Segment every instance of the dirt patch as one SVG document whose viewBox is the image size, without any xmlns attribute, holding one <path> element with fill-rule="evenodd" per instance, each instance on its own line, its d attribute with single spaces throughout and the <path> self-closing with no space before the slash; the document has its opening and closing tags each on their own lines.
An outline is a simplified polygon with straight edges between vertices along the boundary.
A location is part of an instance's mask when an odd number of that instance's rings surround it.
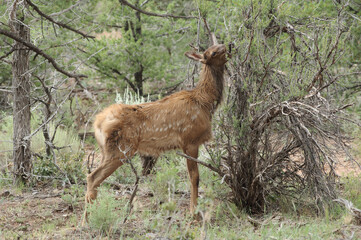
<svg viewBox="0 0 361 240">
<path fill-rule="evenodd" d="M 112 32 L 105 31 L 101 33 L 97 34 L 95 34 L 96 38 L 97 40 L 98 38 L 98 40 L 102 38 L 113 39 L 120 39 L 122 36 L 121 32 L 114 30 L 110 31 Z"/>
<path fill-rule="evenodd" d="M 55 231 L 65 227 L 75 227 L 82 211 L 80 203 L 75 207 L 68 205 L 61 199 L 61 195 L 56 191 L 49 189 L 45 189 L 41 190 L 37 190 L 30 192 L 18 193 L 14 193 L 10 190 L 6 190 L 2 192 L 3 197 L 0 200 L 0 229 L 6 229 L 7 232 L 14 237 L 21 237 L 26 236 L 28 232 L 41 234 L 50 231 Z"/>
</svg>

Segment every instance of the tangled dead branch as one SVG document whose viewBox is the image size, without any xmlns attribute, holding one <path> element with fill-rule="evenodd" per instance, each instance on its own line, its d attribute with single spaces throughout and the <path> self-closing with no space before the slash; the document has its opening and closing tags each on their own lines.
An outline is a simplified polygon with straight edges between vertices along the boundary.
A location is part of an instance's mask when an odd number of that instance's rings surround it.
<svg viewBox="0 0 361 240">
<path fill-rule="evenodd" d="M 289 26 L 283 31 L 277 30 L 275 34 L 269 34 L 269 31 L 257 31 L 257 22 L 247 28 L 240 39 L 243 41 L 235 41 L 235 45 L 240 44 L 233 53 L 233 61 L 228 64 L 228 71 L 230 78 L 229 94 L 224 107 L 224 111 L 219 113 L 215 135 L 216 143 L 208 152 L 212 159 L 212 166 L 232 190 L 233 202 L 239 207 L 253 213 L 261 212 L 270 207 L 288 203 L 297 204 L 311 203 L 318 213 L 322 213 L 325 205 L 337 197 L 336 188 L 337 176 L 335 172 L 337 161 L 336 157 L 342 150 L 347 149 L 347 139 L 343 134 L 341 126 L 347 114 L 344 110 L 351 104 L 337 104 L 329 87 L 337 82 L 333 68 L 342 50 L 339 45 L 344 40 L 343 15 L 341 8 L 334 27 L 335 36 L 327 36 L 332 44 L 322 47 L 320 30 L 315 31 L 314 36 L 304 39 L 302 26 L 293 25 L 290 29 L 290 24 L 272 19 L 270 25 Z M 287 58 L 281 54 L 287 48 L 291 49 L 293 55 Z M 263 51 L 252 51 L 252 47 L 258 44 L 265 46 Z M 290 35 L 285 41 L 281 41 L 281 34 Z M 254 39 L 263 39 L 260 44 Z"/>
</svg>

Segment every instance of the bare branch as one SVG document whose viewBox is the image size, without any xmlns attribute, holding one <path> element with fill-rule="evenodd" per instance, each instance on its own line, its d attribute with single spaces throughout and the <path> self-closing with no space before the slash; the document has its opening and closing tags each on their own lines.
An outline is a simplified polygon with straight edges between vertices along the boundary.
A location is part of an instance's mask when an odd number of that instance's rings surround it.
<svg viewBox="0 0 361 240">
<path fill-rule="evenodd" d="M 137 92 L 138 89 L 137 88 L 130 80 L 131 79 L 129 79 L 125 76 L 123 75 L 125 74 L 120 73 L 117 69 L 113 68 L 112 67 L 112 71 L 120 76 L 122 76 L 124 79 L 129 85 L 133 90 L 135 92 Z"/>
<path fill-rule="evenodd" d="M 33 136 L 41 129 L 53 119 L 57 114 L 61 107 L 68 99 L 73 92 L 77 84 L 74 84 L 70 90 L 68 94 L 59 105 L 58 107 L 49 118 L 45 121 L 35 130 L 29 135 L 23 138 L 24 141 L 26 141 L 30 139 Z"/>
<path fill-rule="evenodd" d="M 254 36 L 254 30 L 252 30 L 251 33 L 251 35 L 249 43 L 247 48 L 247 52 L 244 60 L 242 61 L 241 66 L 243 66 L 248 59 L 250 52 L 251 46 L 253 42 Z"/>
<path fill-rule="evenodd" d="M 46 19 L 51 22 L 63 28 L 65 28 L 83 36 L 85 38 L 95 38 L 95 36 L 88 35 L 67 25 L 60 22 L 55 21 L 53 18 L 48 15 L 47 15 L 41 11 L 40 10 L 38 7 L 29 0 L 26 0 L 26 1 L 38 14 Z"/>
<path fill-rule="evenodd" d="M 211 43 L 211 45 L 215 45 L 219 43 L 218 42 L 214 33 L 212 32 L 211 31 L 209 26 L 205 18 L 205 17 L 202 16 L 202 20 L 203 18 L 204 23 L 209 35 Z"/>
<path fill-rule="evenodd" d="M 7 57 L 11 54 L 17 49 L 13 48 L 8 52 L 4 54 L 4 55 L 0 57 L 0 60 L 2 60 Z"/>
<path fill-rule="evenodd" d="M 87 76 L 82 74 L 74 74 L 66 71 L 59 66 L 53 58 L 44 52 L 36 46 L 33 44 L 24 40 L 19 36 L 9 31 L 0 28 L 0 34 L 4 35 L 18 42 L 20 42 L 30 49 L 31 50 L 38 54 L 42 56 L 50 62 L 57 71 L 69 77 L 76 78 L 76 79 L 81 78 L 87 78 Z"/>
<path fill-rule="evenodd" d="M 133 190 L 130 198 L 128 204 L 127 214 L 124 219 L 123 221 L 123 225 L 125 223 L 130 215 L 131 211 L 133 208 L 133 201 L 136 195 L 138 188 L 138 186 L 140 178 L 135 167 L 134 166 L 131 161 L 131 159 L 127 159 L 127 161 L 130 165 L 133 172 L 136 178 L 134 185 L 134 189 Z"/>
<path fill-rule="evenodd" d="M 180 16 L 169 14 L 158 14 L 146 11 L 139 8 L 125 0 L 119 0 L 120 4 L 122 4 L 128 6 L 133 9 L 143 14 L 150 16 L 161 17 L 170 18 L 174 18 L 189 19 L 198 18 L 194 16 Z"/>
<path fill-rule="evenodd" d="M 65 13 L 71 10 L 75 7 L 79 5 L 82 1 L 83 0 L 79 0 L 79 1 L 67 8 L 62 10 L 62 11 L 50 14 L 49 17 L 60 15 Z"/>
<path fill-rule="evenodd" d="M 221 177 L 225 175 L 220 169 L 216 168 L 210 164 L 206 163 L 202 161 L 192 157 L 188 155 L 177 151 L 176 154 L 177 154 L 191 160 L 200 164 L 206 167 L 219 174 Z"/>
</svg>

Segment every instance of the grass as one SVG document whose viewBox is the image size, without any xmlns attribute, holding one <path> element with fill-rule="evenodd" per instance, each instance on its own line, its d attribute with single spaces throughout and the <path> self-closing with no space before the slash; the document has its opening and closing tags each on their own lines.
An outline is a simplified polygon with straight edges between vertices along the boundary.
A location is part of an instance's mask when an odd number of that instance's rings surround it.
<svg viewBox="0 0 361 240">
<path fill-rule="evenodd" d="M 56 135 L 54 139 L 54 144 L 58 147 L 63 147 L 58 152 L 63 155 L 68 154 L 77 154 L 80 149 L 81 149 L 81 145 L 77 133 L 72 129 L 66 129 L 59 127 L 57 131 Z M 0 126 L 0 148 L 4 151 L 8 151 L 5 156 L 8 158 L 11 156 L 12 143 L 13 135 L 13 121 L 12 116 L 7 116 L 2 119 Z M 40 153 L 45 152 L 44 136 L 42 135 L 42 131 L 40 131 L 32 137 L 31 142 L 31 147 L 32 151 L 36 153 Z M 34 113 L 31 120 L 31 129 L 34 130 L 41 124 L 40 117 Z M 50 123 L 49 126 L 50 133 L 54 132 L 55 128 L 54 124 Z"/>
<path fill-rule="evenodd" d="M 360 176 L 350 175 L 352 176 L 347 176 L 342 179 L 343 190 L 343 194 L 345 198 L 349 200 L 353 203 L 355 207 L 361 209 L 361 185 Z"/>
<path fill-rule="evenodd" d="M 201 217 L 201 221 L 196 221 L 188 214 L 189 194 L 189 183 L 184 160 L 173 153 L 159 160 L 156 166 L 156 174 L 142 179 L 137 197 L 134 202 L 135 207 L 128 221 L 125 225 L 112 219 L 113 224 L 108 224 L 105 230 L 109 238 L 130 239 L 154 239 L 158 238 L 171 239 L 327 239 L 348 238 L 353 235 L 361 239 L 361 232 L 352 224 L 351 216 L 343 207 L 336 205 L 327 209 L 325 216 L 319 218 L 315 212 L 296 210 L 285 212 L 276 211 L 271 214 L 263 216 L 251 216 L 259 223 L 256 227 L 247 214 L 238 210 L 232 203 L 228 202 L 226 197 L 229 191 L 219 179 L 207 169 L 200 167 L 201 179 L 199 204 L 197 208 L 198 213 Z M 359 177 L 353 177 L 344 183 L 342 196 L 357 200 L 360 199 L 359 188 L 361 181 Z M 107 188 L 108 196 L 98 196 L 106 200 L 102 204 L 114 207 L 120 216 L 124 212 L 125 202 L 115 207 L 111 194 L 118 192 Z M 118 170 L 118 177 L 122 172 L 131 175 L 130 169 Z M 91 231 L 99 231 L 99 227 L 91 226 Z M 149 198 L 149 191 L 155 196 Z M 132 186 L 132 181 L 124 185 Z M 140 164 L 136 164 L 139 171 Z"/>
<path fill-rule="evenodd" d="M 196 221 L 188 212 L 189 196 L 189 182 L 187 174 L 185 160 L 172 153 L 158 160 L 156 167 L 156 172 L 152 175 L 141 179 L 138 192 L 134 202 L 134 207 L 125 225 L 123 223 L 128 201 L 134 182 L 131 170 L 124 166 L 118 170 L 112 180 L 116 181 L 124 175 L 128 175 L 128 180 L 121 183 L 121 189 L 113 189 L 111 185 L 103 184 L 100 189 L 97 201 L 89 209 L 89 225 L 82 229 L 79 224 L 83 213 L 83 203 L 84 187 L 80 182 L 64 189 L 62 196 L 52 199 L 37 199 L 31 198 L 31 193 L 25 196 L 26 202 L 17 202 L 16 197 L 10 198 L 0 198 L 0 202 L 4 208 L 0 209 L 0 239 L 16 239 L 19 233 L 26 234 L 30 238 L 86 239 L 94 238 L 99 239 L 193 239 L 328 239 L 350 239 L 353 233 L 354 239 L 361 239 L 361 230 L 354 225 L 350 214 L 342 207 L 329 208 L 324 217 L 318 217 L 311 211 L 291 211 L 285 212 L 275 211 L 263 216 L 251 216 L 253 220 L 250 220 L 248 214 L 239 210 L 227 200 L 228 189 L 208 170 L 200 166 L 201 179 L 199 204 L 197 210 L 201 220 Z M 352 200 L 359 208 L 361 180 L 360 176 L 343 177 L 342 192 L 342 197 Z M 140 162 L 134 162 L 139 172 L 141 166 Z M 17 191 L 14 195 L 18 196 L 23 193 Z M 28 224 L 35 221 L 37 224 Z M 45 191 L 52 191 L 51 188 Z"/>
<path fill-rule="evenodd" d="M 97 201 L 88 207 L 89 223 L 85 228 L 80 227 L 83 213 L 85 185 L 84 187 L 85 173 L 79 155 L 80 143 L 74 131 L 59 128 L 55 142 L 58 146 L 73 145 L 60 151 L 60 166 L 72 179 L 73 185 L 64 186 L 64 182 L 56 180 L 43 189 L 43 195 L 51 196 L 54 191 L 61 191 L 60 196 L 45 198 L 35 198 L 27 186 L 12 186 L 10 181 L 1 179 L 11 178 L 8 172 L 0 172 L 0 231 L 0 239 L 21 239 L 25 236 L 30 239 L 173 239 L 177 240 L 188 239 L 298 239 L 361 239 L 361 229 L 354 225 L 351 214 L 340 205 L 330 205 L 323 217 L 317 216 L 314 209 L 289 204 L 266 215 L 258 216 L 250 216 L 244 212 L 238 210 L 236 206 L 229 201 L 230 189 L 218 177 L 207 168 L 200 166 L 200 196 L 197 208 L 198 220 L 189 214 L 190 185 L 185 160 L 174 153 L 169 153 L 157 161 L 155 173 L 141 179 L 138 192 L 133 202 L 133 209 L 125 224 L 122 224 L 128 208 L 128 202 L 135 178 L 129 164 L 125 164 L 109 177 L 105 182 L 116 183 L 117 188 L 105 183 L 100 187 Z M 361 176 L 351 175 L 342 178 L 340 188 L 341 197 L 352 201 L 356 207 L 361 209 Z M 53 175 L 58 171 L 48 158 L 36 159 L 35 173 Z M 123 95 L 117 94 L 117 102 L 137 104 L 148 100 L 125 91 Z M 4 118 L 1 124 L 0 139 L 11 139 L 12 120 Z M 32 150 L 43 154 L 45 148 L 42 135 L 38 133 L 32 140 Z M 140 175 L 142 165 L 138 156 L 132 160 Z M 0 164 L 6 164 L 10 159 L 1 152 Z M 3 198 L 1 194 L 9 188 L 13 196 Z M 12 148 L 7 141 L 0 143 L 0 149 Z M 358 145 L 355 149 L 360 150 Z"/>
<path fill-rule="evenodd" d="M 89 214 L 89 220 L 88 218 L 90 228 L 94 230 L 99 231 L 99 233 L 105 233 L 109 235 L 125 217 L 125 211 L 127 207 L 124 201 L 116 201 L 114 193 L 103 187 L 99 189 L 99 196 L 93 204 L 89 205 L 87 210 Z"/>
<path fill-rule="evenodd" d="M 117 92 L 116 95 L 115 101 L 116 103 L 129 104 L 138 104 L 151 101 L 150 100 L 148 95 L 148 98 L 144 98 L 143 96 L 140 96 L 139 92 L 136 94 L 129 90 L 129 88 L 127 87 L 122 96 L 121 94 Z"/>
</svg>

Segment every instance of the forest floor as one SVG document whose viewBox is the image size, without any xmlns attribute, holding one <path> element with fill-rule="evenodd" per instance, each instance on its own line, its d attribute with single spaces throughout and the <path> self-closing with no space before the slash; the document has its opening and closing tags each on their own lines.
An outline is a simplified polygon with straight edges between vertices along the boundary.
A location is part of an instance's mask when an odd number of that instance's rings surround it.
<svg viewBox="0 0 361 240">
<path fill-rule="evenodd" d="M 126 223 L 118 222 L 106 230 L 94 230 L 89 224 L 81 226 L 84 210 L 83 196 L 85 189 L 85 183 L 77 183 L 72 189 L 48 183 L 41 185 L 34 186 L 30 189 L 17 187 L 7 184 L 0 184 L 0 239 L 155 239 L 284 239 L 361 239 L 361 227 L 355 222 L 350 214 L 344 213 L 335 218 L 331 216 L 319 217 L 295 214 L 285 214 L 277 211 L 266 216 L 249 216 L 244 213 L 240 213 L 227 203 L 216 197 L 207 201 L 207 186 L 200 186 L 200 200 L 205 209 L 211 209 L 200 213 L 198 219 L 192 218 L 188 213 L 189 195 L 186 182 L 184 190 L 176 191 L 172 198 L 172 204 L 161 207 L 159 203 L 149 189 L 147 183 L 141 183 L 134 202 L 133 210 Z M 107 194 L 118 201 L 125 203 L 130 197 L 133 186 L 131 183 L 112 184 L 101 190 L 100 198 Z M 342 160 L 336 172 L 344 179 L 353 178 L 359 179 L 361 175 L 360 169 L 350 164 L 350 161 Z M 124 219 L 125 207 L 119 205 L 115 208 L 119 211 L 120 219 Z"/>
</svg>

